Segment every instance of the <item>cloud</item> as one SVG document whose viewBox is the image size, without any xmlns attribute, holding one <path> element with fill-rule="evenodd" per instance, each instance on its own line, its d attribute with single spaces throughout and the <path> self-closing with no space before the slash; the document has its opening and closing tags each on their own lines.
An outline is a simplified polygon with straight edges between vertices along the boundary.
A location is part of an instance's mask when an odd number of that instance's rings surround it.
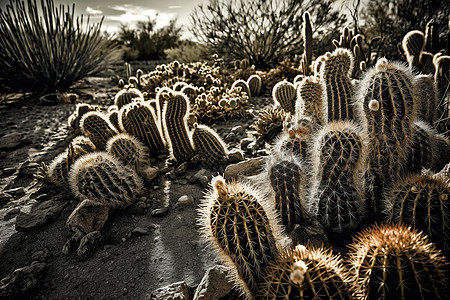
<svg viewBox="0 0 450 300">
<path fill-rule="evenodd" d="M 182 8 L 182 6 L 178 6 L 174 5 L 176 6 L 168 6 L 169 9 L 177 9 Z"/>
<path fill-rule="evenodd" d="M 95 9 L 89 6 L 87 6 L 86 9 L 86 13 L 89 15 L 101 15 L 102 13 L 102 11 L 100 10 Z"/>
<path fill-rule="evenodd" d="M 176 14 L 172 13 L 161 12 L 157 10 L 134 5 L 130 4 L 125 4 L 121 5 L 114 5 L 109 7 L 110 9 L 120 13 L 114 15 L 110 15 L 106 16 L 106 20 L 112 21 L 129 24 L 133 24 L 139 21 L 144 21 L 148 20 L 148 18 L 157 20 L 157 27 L 163 27 L 169 24 L 170 20 L 175 18 Z"/>
</svg>

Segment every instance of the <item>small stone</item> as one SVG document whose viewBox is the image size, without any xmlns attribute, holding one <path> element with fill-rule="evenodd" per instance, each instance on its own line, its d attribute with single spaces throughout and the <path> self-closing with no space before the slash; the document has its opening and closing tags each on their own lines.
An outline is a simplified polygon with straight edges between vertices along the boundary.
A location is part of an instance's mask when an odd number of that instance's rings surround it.
<svg viewBox="0 0 450 300">
<path fill-rule="evenodd" d="M 158 174 L 159 170 L 158 168 L 150 166 L 149 166 L 142 170 L 142 175 L 147 182 L 150 182 L 156 178 Z"/>
<path fill-rule="evenodd" d="M 3 218 L 4 222 L 5 221 L 9 220 L 17 216 L 20 212 L 20 208 L 16 207 L 17 208 L 13 208 L 7 212 Z"/>
<path fill-rule="evenodd" d="M 253 158 L 248 160 L 240 162 L 236 164 L 232 164 L 226 167 L 224 175 L 225 179 L 229 180 L 234 179 L 236 179 L 242 176 L 244 177 L 249 176 L 257 175 L 258 174 L 262 171 L 262 167 L 264 160 L 261 158 Z"/>
<path fill-rule="evenodd" d="M 109 208 L 107 206 L 98 204 L 97 202 L 87 199 L 85 199 L 80 203 L 70 215 L 67 220 L 66 226 L 74 232 L 81 232 L 85 234 L 95 231 L 101 230 L 108 219 Z"/>
<path fill-rule="evenodd" d="M 3 192 L 4 193 L 0 193 L 0 205 L 6 204 L 7 203 L 12 200 L 12 196 L 8 194 Z"/>
<path fill-rule="evenodd" d="M 35 175 L 40 165 L 38 163 L 34 162 L 26 161 L 26 162 L 22 164 L 19 170 L 19 174 L 22 175 Z"/>
<path fill-rule="evenodd" d="M 233 288 L 233 284 L 228 280 L 229 268 L 222 265 L 217 265 L 209 269 L 208 269 L 194 293 L 194 300 L 198 300 L 219 299 L 229 294 Z"/>
<path fill-rule="evenodd" d="M 28 266 L 17 269 L 9 275 L 0 280 L 0 299 L 17 299 L 21 295 L 25 294 L 34 288 L 39 284 L 41 280 L 44 276 L 44 272 L 47 268 L 47 265 L 44 263 L 37 262 L 33 262 Z"/>
<path fill-rule="evenodd" d="M 190 205 L 194 202 L 194 198 L 190 195 L 184 195 L 180 197 L 177 202 L 177 205 L 182 207 L 186 207 Z"/>
<path fill-rule="evenodd" d="M 44 262 L 51 257 L 51 253 L 50 253 L 49 249 L 45 248 L 42 250 L 38 250 L 34 252 L 33 251 L 32 258 L 31 256 L 32 261 Z"/>
<path fill-rule="evenodd" d="M 22 139 L 22 134 L 21 134 L 17 132 L 13 132 L 0 137 L 0 150 L 10 150 L 18 148 L 22 145 L 23 140 Z"/>
<path fill-rule="evenodd" d="M 7 168 L 3 169 L 3 173 L 2 175 L 8 176 L 12 175 L 16 172 L 16 168 L 12 167 Z"/>
<path fill-rule="evenodd" d="M 152 292 L 150 299 L 153 300 L 189 300 L 189 288 L 186 283 L 187 282 L 181 281 L 183 282 L 177 282 L 167 286 L 158 289 Z"/>
<path fill-rule="evenodd" d="M 224 142 L 229 143 L 236 141 L 237 137 L 234 133 L 230 133 L 226 135 L 224 139 Z"/>
<path fill-rule="evenodd" d="M 149 234 L 149 229 L 144 227 L 138 227 L 134 228 L 131 232 L 131 233 L 140 234 L 146 235 Z"/>
<path fill-rule="evenodd" d="M 87 234 L 81 239 L 80 244 L 77 250 L 77 256 L 79 260 L 83 260 L 86 259 L 88 254 L 94 250 L 96 246 L 101 242 L 102 236 L 100 231 L 95 231 Z"/>
<path fill-rule="evenodd" d="M 50 221 L 54 219 L 59 212 L 64 208 L 67 203 L 59 201 L 52 200 L 48 200 L 39 204 L 32 208 L 31 213 L 25 213 L 21 212 L 16 219 L 16 227 L 15 225 L 17 231 L 25 231 L 33 229 L 43 225 Z"/>
<path fill-rule="evenodd" d="M 162 208 L 158 208 L 151 211 L 151 215 L 156 217 L 160 217 L 164 216 L 169 212 L 169 208 L 168 207 L 164 207 Z"/>
<path fill-rule="evenodd" d="M 232 163 L 237 163 L 245 160 L 244 156 L 243 151 L 238 149 L 234 149 L 228 153 L 229 162 Z"/>
</svg>

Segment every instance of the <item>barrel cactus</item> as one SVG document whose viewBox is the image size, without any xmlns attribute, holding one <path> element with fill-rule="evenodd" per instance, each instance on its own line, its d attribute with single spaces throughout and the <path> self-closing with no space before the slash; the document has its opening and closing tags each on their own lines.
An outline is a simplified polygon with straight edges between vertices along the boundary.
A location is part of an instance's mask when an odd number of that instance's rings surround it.
<svg viewBox="0 0 450 300">
<path fill-rule="evenodd" d="M 261 92 L 262 86 L 262 80 L 260 76 L 256 74 L 252 74 L 247 80 L 247 84 L 250 90 L 250 95 L 253 97 L 259 96 Z"/>
<path fill-rule="evenodd" d="M 100 150 L 104 150 L 106 146 L 107 141 L 112 137 L 118 133 L 118 132 L 107 118 L 107 116 L 100 112 L 87 112 L 83 117 L 80 122 L 81 131 L 83 135 L 89 138 L 96 147 L 96 148 Z"/>
<path fill-rule="evenodd" d="M 223 165 L 227 162 L 228 158 L 228 151 L 226 145 L 218 134 L 214 130 L 209 127 L 205 125 L 200 125 L 196 123 L 194 125 L 194 129 L 192 133 L 192 139 L 194 148 L 196 152 L 196 155 L 199 159 L 202 165 L 209 167 L 215 167 Z"/>
<path fill-rule="evenodd" d="M 143 95 L 138 89 L 134 88 L 126 88 L 128 89 L 123 89 L 116 94 L 114 100 L 114 105 L 115 105 L 120 109 L 125 105 L 133 102 L 134 101 L 144 101 L 144 97 Z"/>
<path fill-rule="evenodd" d="M 272 94 L 273 99 L 276 105 L 281 106 L 286 112 L 291 114 L 295 114 L 296 91 L 294 85 L 286 80 L 284 80 L 279 82 L 273 87 Z"/>
</svg>

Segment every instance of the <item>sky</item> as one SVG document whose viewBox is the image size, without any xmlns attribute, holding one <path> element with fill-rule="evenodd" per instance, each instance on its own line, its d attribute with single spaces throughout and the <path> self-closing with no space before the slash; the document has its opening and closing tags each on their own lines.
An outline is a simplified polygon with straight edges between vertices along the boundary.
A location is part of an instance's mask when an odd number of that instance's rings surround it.
<svg viewBox="0 0 450 300">
<path fill-rule="evenodd" d="M 63 4 L 72 6 L 72 3 L 75 3 L 75 7 L 76 15 L 89 15 L 92 22 L 99 21 L 104 16 L 103 26 L 109 33 L 117 32 L 121 23 L 133 26 L 138 21 L 146 21 L 149 16 L 153 19 L 157 14 L 157 27 L 162 27 L 168 24 L 171 19 L 178 18 L 177 25 L 182 25 L 184 28 L 184 37 L 189 37 L 187 28 L 190 24 L 189 17 L 191 12 L 197 5 L 208 2 L 208 0 L 135 0 L 131 1 L 117 0 L 54 0 L 55 4 Z M 10 0 L 0 0 L 0 8 L 4 9 Z M 40 0 L 35 1 L 40 4 Z"/>
</svg>

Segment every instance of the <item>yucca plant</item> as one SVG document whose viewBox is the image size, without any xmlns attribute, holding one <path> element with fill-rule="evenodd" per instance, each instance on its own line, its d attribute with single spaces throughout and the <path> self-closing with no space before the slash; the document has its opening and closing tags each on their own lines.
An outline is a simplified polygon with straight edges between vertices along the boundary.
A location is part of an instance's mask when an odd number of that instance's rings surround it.
<svg viewBox="0 0 450 300">
<path fill-rule="evenodd" d="M 119 58 L 116 46 L 112 41 L 105 38 L 101 32 L 102 19 L 99 23 L 91 24 L 88 18 L 75 16 L 75 4 L 56 7 L 53 0 L 41 0 L 40 5 L 36 5 L 36 0 L 21 1 L 17 0 L 10 0 L 5 9 L 0 11 L 0 89 L 9 92 L 31 92 L 37 94 L 44 94 L 66 90 L 76 82 L 86 76 L 98 73 L 106 68 L 108 64 L 113 63 Z"/>
</svg>

